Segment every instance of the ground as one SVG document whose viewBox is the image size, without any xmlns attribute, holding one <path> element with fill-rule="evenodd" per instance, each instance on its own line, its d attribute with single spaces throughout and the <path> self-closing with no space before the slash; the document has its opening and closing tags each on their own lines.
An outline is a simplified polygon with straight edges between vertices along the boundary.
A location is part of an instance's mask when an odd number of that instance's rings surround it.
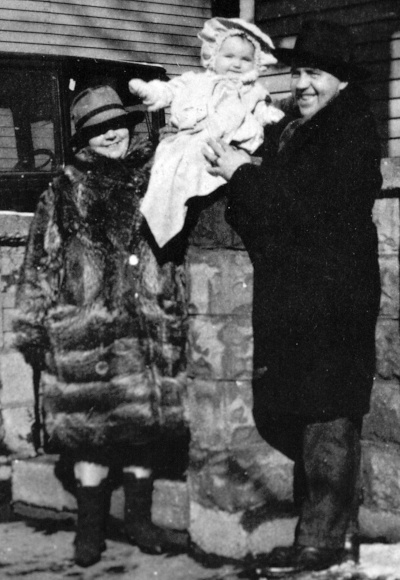
<svg viewBox="0 0 400 580">
<path fill-rule="evenodd" d="M 171 556 L 150 556 L 142 553 L 135 547 L 129 545 L 121 538 L 107 539 L 107 551 L 103 554 L 102 561 L 88 569 L 82 569 L 72 563 L 72 545 L 74 534 L 72 527 L 52 523 L 29 521 L 11 521 L 0 524 L 0 580 L 59 580 L 63 579 L 80 580 L 222 580 L 238 580 L 242 578 L 250 578 L 250 575 L 240 575 L 233 565 L 227 564 L 212 568 L 200 563 L 186 555 Z M 400 580 L 400 544 L 391 545 L 379 544 L 361 544 L 361 564 L 357 567 L 345 566 L 332 569 L 328 572 L 298 576 L 296 580 Z"/>
</svg>

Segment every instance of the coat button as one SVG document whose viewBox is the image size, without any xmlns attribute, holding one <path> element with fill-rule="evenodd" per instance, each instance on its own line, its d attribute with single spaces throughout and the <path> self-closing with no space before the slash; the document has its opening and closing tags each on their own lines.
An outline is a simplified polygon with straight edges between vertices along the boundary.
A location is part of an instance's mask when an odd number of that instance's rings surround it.
<svg viewBox="0 0 400 580">
<path fill-rule="evenodd" d="M 139 259 L 137 255 L 133 254 L 129 256 L 129 260 L 128 260 L 130 265 L 133 266 L 134 266 L 138 265 L 139 261 Z"/>
<path fill-rule="evenodd" d="M 95 366 L 95 370 L 98 375 L 103 376 L 108 372 L 109 368 L 109 366 L 107 362 L 105 361 L 99 361 Z"/>
</svg>

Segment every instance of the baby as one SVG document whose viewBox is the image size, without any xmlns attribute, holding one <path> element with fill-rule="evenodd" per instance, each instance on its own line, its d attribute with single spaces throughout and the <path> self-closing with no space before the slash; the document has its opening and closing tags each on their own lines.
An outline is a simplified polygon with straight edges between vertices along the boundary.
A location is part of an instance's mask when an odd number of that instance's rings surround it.
<svg viewBox="0 0 400 580">
<path fill-rule="evenodd" d="M 278 122 L 285 114 L 271 104 L 269 93 L 257 79 L 269 64 L 275 64 L 276 60 L 271 51 L 274 47 L 271 39 L 254 25 L 238 18 L 229 19 L 217 17 L 207 21 L 198 36 L 202 40 L 201 61 L 205 71 L 200 73 L 188 72 L 168 82 L 156 80 L 147 83 L 139 79 L 132 79 L 129 83 L 129 90 L 141 98 L 149 111 L 155 111 L 171 105 L 170 123 L 178 132 L 163 139 L 157 147 L 149 185 L 141 206 L 141 210 L 158 244 L 161 248 L 183 228 L 187 210 L 186 202 L 191 197 L 208 195 L 226 182 L 223 178 L 212 176 L 207 172 L 206 163 L 202 150 L 209 138 L 220 139 L 252 153 L 263 143 L 264 125 Z"/>
</svg>

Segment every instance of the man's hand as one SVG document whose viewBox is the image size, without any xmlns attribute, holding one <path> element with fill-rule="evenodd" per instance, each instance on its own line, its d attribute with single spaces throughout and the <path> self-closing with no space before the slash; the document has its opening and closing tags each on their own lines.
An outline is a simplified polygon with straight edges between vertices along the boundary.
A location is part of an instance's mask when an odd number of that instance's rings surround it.
<svg viewBox="0 0 400 580">
<path fill-rule="evenodd" d="M 245 151 L 236 149 L 220 140 L 209 139 L 206 146 L 203 149 L 203 153 L 209 164 L 207 170 L 211 175 L 220 176 L 229 181 L 232 176 L 240 166 L 247 163 L 251 163 L 251 158 Z"/>
</svg>

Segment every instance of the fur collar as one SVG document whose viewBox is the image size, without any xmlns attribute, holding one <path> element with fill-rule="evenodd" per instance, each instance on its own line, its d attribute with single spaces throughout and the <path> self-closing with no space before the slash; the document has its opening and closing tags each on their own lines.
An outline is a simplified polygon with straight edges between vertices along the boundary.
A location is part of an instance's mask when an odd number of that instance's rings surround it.
<svg viewBox="0 0 400 580">
<path fill-rule="evenodd" d="M 154 147 L 151 142 L 138 138 L 134 138 L 124 159 L 116 160 L 99 155 L 89 148 L 82 149 L 77 156 L 75 164 L 65 167 L 64 174 L 57 183 L 56 188 L 58 192 L 57 219 L 59 227 L 67 236 L 77 232 L 94 242 L 112 238 L 114 243 L 125 246 L 134 238 L 140 238 L 139 230 L 144 222 L 139 210 L 140 202 L 147 188 Z"/>
</svg>

